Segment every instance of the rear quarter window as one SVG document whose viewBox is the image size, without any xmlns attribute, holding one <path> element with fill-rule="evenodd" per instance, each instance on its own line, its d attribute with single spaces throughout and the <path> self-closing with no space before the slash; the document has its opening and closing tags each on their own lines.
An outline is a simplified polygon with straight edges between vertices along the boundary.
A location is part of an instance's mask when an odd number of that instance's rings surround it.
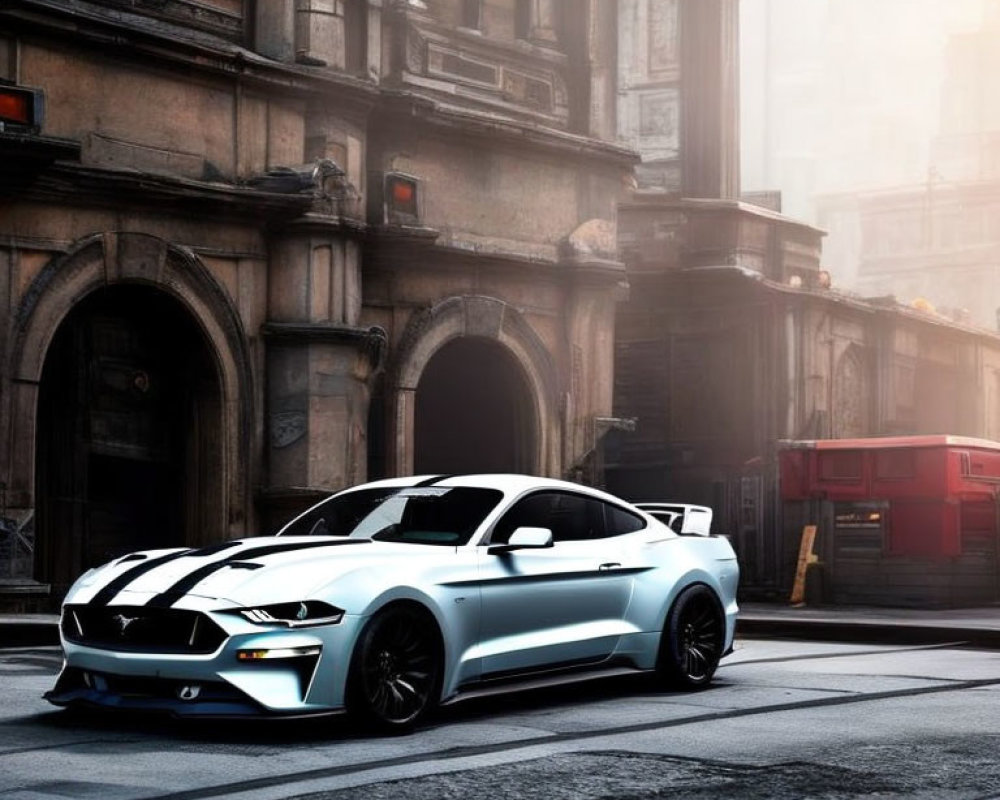
<svg viewBox="0 0 1000 800">
<path fill-rule="evenodd" d="M 606 536 L 611 537 L 622 535 L 646 528 L 646 522 L 641 516 L 625 509 L 608 504 L 605 508 Z"/>
</svg>

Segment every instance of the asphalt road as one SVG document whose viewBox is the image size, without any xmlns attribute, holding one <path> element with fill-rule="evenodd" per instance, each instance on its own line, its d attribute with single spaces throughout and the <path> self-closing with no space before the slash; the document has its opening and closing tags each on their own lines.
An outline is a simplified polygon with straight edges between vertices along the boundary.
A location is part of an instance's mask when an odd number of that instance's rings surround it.
<svg viewBox="0 0 1000 800">
<path fill-rule="evenodd" d="M 218 798 L 455 799 L 726 798 L 1000 798 L 1000 652 L 946 647 L 892 647 L 811 642 L 742 640 L 719 672 L 714 688 L 695 694 L 662 693 L 644 677 L 612 679 L 466 702 L 449 708 L 413 735 L 379 739 L 361 738 L 341 719 L 255 723 L 181 723 L 145 718 L 77 716 L 50 708 L 39 696 L 52 683 L 60 658 L 54 647 L 0 650 L 0 800 L 39 798 Z"/>
</svg>

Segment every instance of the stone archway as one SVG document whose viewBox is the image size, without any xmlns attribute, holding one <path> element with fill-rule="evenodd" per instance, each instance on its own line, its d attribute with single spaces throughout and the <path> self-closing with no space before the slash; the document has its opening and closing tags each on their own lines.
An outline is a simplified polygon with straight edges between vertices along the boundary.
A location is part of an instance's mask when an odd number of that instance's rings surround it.
<svg viewBox="0 0 1000 800">
<path fill-rule="evenodd" d="M 245 533 L 252 472 L 248 468 L 253 418 L 250 360 L 239 315 L 226 294 L 192 253 L 149 235 L 110 233 L 88 237 L 66 254 L 50 262 L 32 282 L 17 309 L 9 359 L 11 377 L 10 476 L 9 504 L 24 517 L 35 513 L 37 552 L 34 577 L 53 583 L 54 594 L 90 560 L 126 545 L 199 544 Z M 167 515 L 175 529 L 157 528 L 145 542 L 128 542 L 104 524 L 104 547 L 75 534 L 77 542 L 68 549 L 55 533 L 66 517 L 49 502 L 53 492 L 70 489 L 70 504 L 105 503 L 105 510 L 122 512 L 123 493 L 131 480 L 144 473 L 151 480 L 181 481 L 174 494 L 179 504 Z M 140 431 L 144 424 L 161 425 L 166 420 L 155 413 L 145 422 L 130 412 L 142 405 L 141 395 L 165 388 L 159 379 L 193 385 L 167 387 L 169 397 L 185 409 L 167 423 L 173 436 L 198 439 L 194 444 L 174 444 L 176 460 L 166 472 L 150 466 L 159 458 L 155 438 Z M 77 465 L 52 472 L 60 447 Z M 96 405 L 75 412 L 67 404 L 72 393 Z M 75 531 L 101 522 L 83 520 L 78 509 L 70 515 Z M 94 400 L 94 382 L 103 383 L 112 397 Z M 78 416 L 68 427 L 54 422 L 67 412 Z M 164 488 L 146 498 L 153 504 L 171 493 Z M 73 436 L 73 442 L 58 441 L 59 436 Z M 126 521 L 135 516 L 134 510 L 122 515 Z"/>
<path fill-rule="evenodd" d="M 395 474 L 412 474 L 417 461 L 415 457 L 417 392 L 424 374 L 439 353 L 444 361 L 437 361 L 445 370 L 457 363 L 468 362 L 470 350 L 493 357 L 495 366 L 486 369 L 491 381 L 506 375 L 524 382 L 513 396 L 518 407 L 513 413 L 521 423 L 513 464 L 519 470 L 530 473 L 557 476 L 561 474 L 557 404 L 557 378 L 553 360 L 539 337 L 516 309 L 495 298 L 479 296 L 448 297 L 416 316 L 409 324 L 393 361 L 390 397 L 389 441 L 391 469 Z M 456 383 L 455 390 L 461 392 L 461 385 Z M 501 359 L 499 367 L 494 360 Z M 460 341 L 464 344 L 448 345 Z"/>
<path fill-rule="evenodd" d="M 531 472 L 535 467 L 537 433 L 533 399 L 524 372 L 504 347 L 492 339 L 465 336 L 451 339 L 434 353 L 421 375 L 415 397 L 414 422 L 414 473 Z"/>
</svg>

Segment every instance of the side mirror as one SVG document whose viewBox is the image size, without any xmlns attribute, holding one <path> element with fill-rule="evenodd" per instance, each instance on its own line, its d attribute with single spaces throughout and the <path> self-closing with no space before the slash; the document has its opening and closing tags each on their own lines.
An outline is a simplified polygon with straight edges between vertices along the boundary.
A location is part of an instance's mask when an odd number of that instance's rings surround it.
<svg viewBox="0 0 1000 800">
<path fill-rule="evenodd" d="M 492 554 L 506 553 L 519 549 L 539 549 L 553 547 L 553 538 L 551 530 L 547 528 L 524 526 L 514 530 L 506 544 L 490 545 L 488 552 Z"/>
</svg>

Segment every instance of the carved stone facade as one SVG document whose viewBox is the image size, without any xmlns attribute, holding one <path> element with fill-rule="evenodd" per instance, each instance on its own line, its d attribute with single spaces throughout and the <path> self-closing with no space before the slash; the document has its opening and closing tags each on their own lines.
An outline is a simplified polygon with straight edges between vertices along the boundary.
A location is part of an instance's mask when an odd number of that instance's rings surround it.
<svg viewBox="0 0 1000 800">
<path fill-rule="evenodd" d="M 81 570 L 129 548 L 197 544 L 265 531 L 320 494 L 380 475 L 449 470 L 471 452 L 484 454 L 483 468 L 582 475 L 596 446 L 596 419 L 611 416 L 614 308 L 624 294 L 624 268 L 615 255 L 614 208 L 636 157 L 614 143 L 614 28 L 600 24 L 609 7 L 593 0 L 566 6 L 547 0 L 385 2 L 378 0 L 14 0 L 0 8 L 0 79 L 44 95 L 45 118 L 1 129 L 0 230 L 0 604 L 40 607 L 55 600 Z"/>
</svg>

